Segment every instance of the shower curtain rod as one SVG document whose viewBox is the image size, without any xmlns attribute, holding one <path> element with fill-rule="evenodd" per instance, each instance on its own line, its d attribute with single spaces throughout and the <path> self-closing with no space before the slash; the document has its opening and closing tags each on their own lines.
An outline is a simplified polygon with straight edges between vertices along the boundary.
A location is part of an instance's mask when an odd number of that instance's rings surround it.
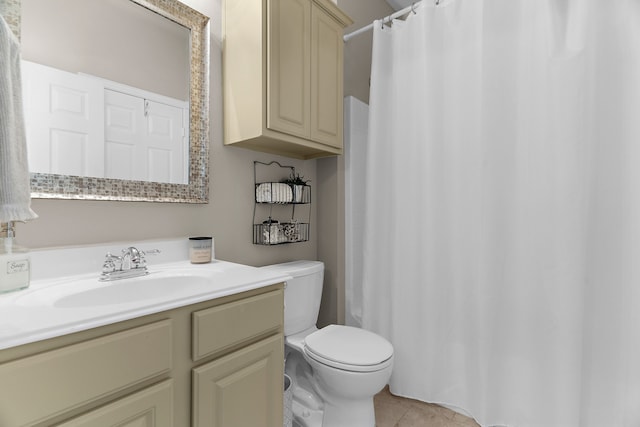
<svg viewBox="0 0 640 427">
<path fill-rule="evenodd" d="M 392 21 L 392 20 L 407 14 L 411 12 L 415 13 L 416 6 L 423 1 L 420 0 L 407 7 L 388 16 L 382 19 L 382 24 L 385 24 Z M 354 31 L 343 36 L 344 43 L 353 37 L 370 30 L 373 28 L 374 23 L 372 23 Z M 436 7 L 440 2 L 442 0 L 435 0 Z"/>
</svg>

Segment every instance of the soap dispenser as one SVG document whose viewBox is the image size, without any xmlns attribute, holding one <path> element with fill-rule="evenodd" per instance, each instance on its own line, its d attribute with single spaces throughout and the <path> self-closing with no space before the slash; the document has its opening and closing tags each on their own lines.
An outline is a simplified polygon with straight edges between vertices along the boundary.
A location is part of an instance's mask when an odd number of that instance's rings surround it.
<svg viewBox="0 0 640 427">
<path fill-rule="evenodd" d="M 4 293 L 27 288 L 30 282 L 30 256 L 28 250 L 17 245 L 15 241 L 15 234 L 13 221 L 6 223 L 2 223 L 0 227 L 0 293 Z"/>
</svg>

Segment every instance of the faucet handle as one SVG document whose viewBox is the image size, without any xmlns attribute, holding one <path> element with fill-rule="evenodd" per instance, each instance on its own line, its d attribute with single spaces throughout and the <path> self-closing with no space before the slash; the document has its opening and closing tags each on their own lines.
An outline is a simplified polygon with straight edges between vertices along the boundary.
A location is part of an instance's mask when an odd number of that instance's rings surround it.
<svg viewBox="0 0 640 427">
<path fill-rule="evenodd" d="M 145 253 L 141 251 L 140 251 L 139 255 L 137 259 L 132 259 L 132 263 L 134 264 L 135 268 L 146 268 L 146 258 L 144 257 Z"/>
<path fill-rule="evenodd" d="M 118 267 L 117 263 L 121 265 L 122 259 L 121 257 L 113 255 L 109 252 L 106 253 L 104 264 L 103 262 L 102 272 L 105 273 L 110 273 L 115 271 L 119 268 Z"/>
</svg>

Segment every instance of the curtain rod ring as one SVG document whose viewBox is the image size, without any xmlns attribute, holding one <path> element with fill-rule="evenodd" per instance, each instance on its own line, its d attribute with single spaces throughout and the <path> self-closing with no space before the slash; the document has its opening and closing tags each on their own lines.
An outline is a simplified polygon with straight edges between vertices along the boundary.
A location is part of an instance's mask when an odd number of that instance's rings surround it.
<svg viewBox="0 0 640 427">
<path fill-rule="evenodd" d="M 391 26 L 392 19 L 392 15 L 389 15 L 381 20 L 381 28 L 384 29 L 384 25 L 385 23 L 389 23 L 389 26 Z"/>
<path fill-rule="evenodd" d="M 414 1 L 411 5 L 411 11 L 415 16 L 416 12 L 414 6 L 415 8 L 415 3 Z"/>
</svg>

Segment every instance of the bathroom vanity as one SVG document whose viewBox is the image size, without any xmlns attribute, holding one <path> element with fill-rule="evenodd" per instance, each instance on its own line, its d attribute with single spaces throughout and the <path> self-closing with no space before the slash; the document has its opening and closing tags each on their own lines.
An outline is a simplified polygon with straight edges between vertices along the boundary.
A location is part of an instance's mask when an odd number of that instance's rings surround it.
<svg viewBox="0 0 640 427">
<path fill-rule="evenodd" d="M 203 266 L 192 266 L 186 261 L 171 262 L 154 269 L 150 260 L 150 275 L 140 279 L 128 279 L 87 288 L 87 278 L 35 281 L 29 290 L 0 296 L 0 416 L 0 426 L 173 426 L 281 426 L 282 421 L 283 359 L 283 278 L 256 268 L 218 261 Z M 166 286 L 190 281 L 192 277 L 207 278 L 212 282 L 183 287 L 185 292 L 166 292 Z M 157 287 L 159 295 L 144 297 L 146 282 Z M 82 285 L 82 290 L 73 284 L 73 280 Z"/>
</svg>

